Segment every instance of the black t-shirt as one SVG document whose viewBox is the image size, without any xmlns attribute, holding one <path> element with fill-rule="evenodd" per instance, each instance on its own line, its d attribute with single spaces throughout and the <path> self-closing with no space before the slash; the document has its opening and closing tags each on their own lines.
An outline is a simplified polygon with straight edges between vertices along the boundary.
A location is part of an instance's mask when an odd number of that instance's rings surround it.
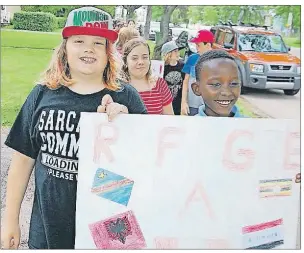
<svg viewBox="0 0 304 253">
<path fill-rule="evenodd" d="M 35 191 L 33 207 L 30 225 L 29 244 L 30 248 L 48 249 L 73 249 L 75 241 L 75 222 L 78 158 L 79 122 L 81 112 L 96 112 L 102 98 L 105 94 L 109 94 L 113 99 L 113 101 L 124 105 L 128 108 L 130 114 L 146 114 L 147 111 L 138 93 L 132 86 L 128 85 L 122 84 L 120 90 L 116 91 L 111 91 L 107 89 L 92 94 L 82 95 L 74 92 L 65 86 L 52 90 L 42 85 L 36 85 L 27 98 L 20 111 L 6 140 L 5 144 L 15 150 L 29 157 L 36 159 L 35 164 Z"/>
<path fill-rule="evenodd" d="M 172 94 L 173 98 L 172 107 L 173 105 L 174 114 L 176 115 L 180 115 L 181 108 L 182 92 L 182 87 L 185 74 L 181 72 L 182 68 L 183 68 L 184 64 L 181 60 L 175 66 L 167 65 L 165 65 L 164 72 L 164 78 L 168 84 L 168 86 Z"/>
</svg>

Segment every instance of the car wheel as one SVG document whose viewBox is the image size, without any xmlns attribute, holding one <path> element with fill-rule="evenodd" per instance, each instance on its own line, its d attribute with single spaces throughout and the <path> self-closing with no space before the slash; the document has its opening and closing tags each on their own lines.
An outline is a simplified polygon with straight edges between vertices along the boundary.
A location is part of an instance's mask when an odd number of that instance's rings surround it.
<svg viewBox="0 0 304 253">
<path fill-rule="evenodd" d="M 240 94 L 242 95 L 248 93 L 248 88 L 243 85 L 245 81 L 244 78 L 243 74 L 242 69 L 243 68 L 241 64 L 238 64 L 238 68 L 240 73 L 241 81 L 241 92 Z"/>
<path fill-rule="evenodd" d="M 241 95 L 248 93 L 248 89 L 242 85 L 241 86 Z"/>
<path fill-rule="evenodd" d="M 243 83 L 244 83 L 243 78 L 244 77 L 240 77 L 242 78 L 241 91 L 241 95 L 249 93 L 248 92 L 248 90 L 249 88 L 244 86 Z"/>
<path fill-rule="evenodd" d="M 301 89 L 298 89 L 294 90 L 284 90 L 284 94 L 286 95 L 293 96 L 297 94 L 300 90 Z"/>
</svg>

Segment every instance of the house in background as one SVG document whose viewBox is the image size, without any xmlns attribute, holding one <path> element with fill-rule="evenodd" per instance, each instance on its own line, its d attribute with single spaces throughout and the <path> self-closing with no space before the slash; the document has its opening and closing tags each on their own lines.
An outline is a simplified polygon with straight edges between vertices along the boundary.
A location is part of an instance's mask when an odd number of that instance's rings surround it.
<svg viewBox="0 0 304 253">
<path fill-rule="evenodd" d="M 13 18 L 15 12 L 20 12 L 21 10 L 21 6 L 15 5 L 17 6 L 13 6 L 1 5 L 1 25 L 10 24 Z"/>
</svg>

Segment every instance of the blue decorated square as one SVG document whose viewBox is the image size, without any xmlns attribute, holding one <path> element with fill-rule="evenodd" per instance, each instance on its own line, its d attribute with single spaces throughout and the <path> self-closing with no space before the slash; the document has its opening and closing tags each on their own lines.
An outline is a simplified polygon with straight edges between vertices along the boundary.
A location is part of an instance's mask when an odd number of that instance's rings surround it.
<svg viewBox="0 0 304 253">
<path fill-rule="evenodd" d="M 99 196 L 104 198 L 126 206 L 128 204 L 131 194 L 134 182 L 131 180 L 125 177 L 104 169 L 102 168 L 97 169 L 92 187 L 91 192 L 96 194 Z"/>
</svg>

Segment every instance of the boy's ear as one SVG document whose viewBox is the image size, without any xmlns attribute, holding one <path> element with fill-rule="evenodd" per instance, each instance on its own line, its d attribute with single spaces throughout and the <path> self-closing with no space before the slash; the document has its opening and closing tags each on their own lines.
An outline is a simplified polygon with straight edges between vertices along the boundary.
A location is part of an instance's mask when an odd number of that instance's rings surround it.
<svg viewBox="0 0 304 253">
<path fill-rule="evenodd" d="M 199 91 L 199 84 L 196 82 L 195 82 L 191 84 L 191 87 L 193 91 L 196 96 L 201 96 L 200 92 Z"/>
</svg>

